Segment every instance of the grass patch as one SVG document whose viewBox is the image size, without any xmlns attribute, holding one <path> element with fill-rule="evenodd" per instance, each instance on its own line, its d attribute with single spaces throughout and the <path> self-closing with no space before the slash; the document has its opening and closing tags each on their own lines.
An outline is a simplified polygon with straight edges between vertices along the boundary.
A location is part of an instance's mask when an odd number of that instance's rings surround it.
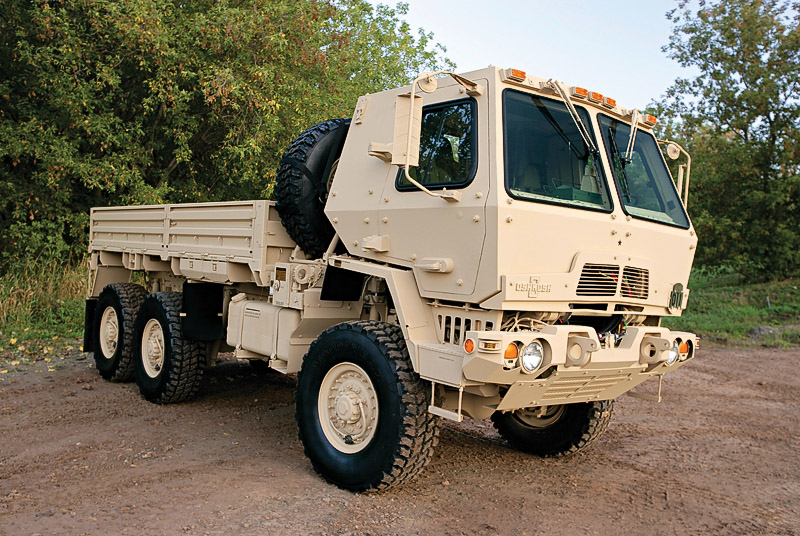
<svg viewBox="0 0 800 536">
<path fill-rule="evenodd" d="M 37 341 L 37 348 L 45 341 L 51 346 L 57 346 L 65 339 L 82 337 L 85 293 L 87 282 L 87 273 L 85 265 L 65 266 L 54 263 L 29 268 L 20 273 L 7 273 L 0 277 L 0 352 L 20 353 L 30 349 L 32 341 Z"/>
<path fill-rule="evenodd" d="M 691 292 L 687 309 L 681 317 L 665 318 L 663 324 L 672 329 L 696 332 L 705 339 L 720 342 L 740 344 L 757 344 L 780 347 L 786 347 L 800 344 L 800 279 L 761 283 L 748 283 L 738 274 L 729 269 L 707 270 L 693 270 L 689 284 Z"/>
</svg>

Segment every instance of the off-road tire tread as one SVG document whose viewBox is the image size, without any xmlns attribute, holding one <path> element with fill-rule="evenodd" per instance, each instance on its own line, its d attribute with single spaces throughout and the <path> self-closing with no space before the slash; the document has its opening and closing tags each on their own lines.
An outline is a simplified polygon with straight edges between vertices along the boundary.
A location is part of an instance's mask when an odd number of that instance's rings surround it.
<svg viewBox="0 0 800 536">
<path fill-rule="evenodd" d="M 206 358 L 206 346 L 204 342 L 187 339 L 183 337 L 180 316 L 182 305 L 182 294 L 178 292 L 158 292 L 147 296 L 158 300 L 166 313 L 169 325 L 169 333 L 164 333 L 171 338 L 170 342 L 173 365 L 170 369 L 168 378 L 163 390 L 155 398 L 150 398 L 151 403 L 166 404 L 183 402 L 194 398 L 199 391 L 204 377 Z"/>
<path fill-rule="evenodd" d="M 119 342 L 122 346 L 117 366 L 109 373 L 100 373 L 104 379 L 114 382 L 127 382 L 133 379 L 135 371 L 135 355 L 133 343 L 135 318 L 138 310 L 147 293 L 143 287 L 134 283 L 114 283 L 105 286 L 101 292 L 100 299 L 106 291 L 115 293 L 119 300 L 123 314 L 122 322 L 123 328 Z M 93 352 L 101 352 L 100 345 Z M 96 314 L 102 314 L 104 311 L 97 311 Z"/>
<path fill-rule="evenodd" d="M 321 257 L 327 248 L 334 233 L 333 229 L 323 213 L 324 206 L 315 195 L 312 201 L 319 205 L 314 208 L 304 206 L 303 197 L 304 186 L 307 179 L 298 168 L 283 161 L 278 170 L 274 193 L 276 208 L 281 218 L 282 223 L 289 235 L 305 253 L 312 257 Z M 288 147 L 283 157 L 305 162 L 314 147 L 323 137 L 339 128 L 349 124 L 350 119 L 333 119 L 314 125 L 299 135 Z M 315 213 L 318 218 L 309 218 L 309 212 Z"/>
<path fill-rule="evenodd" d="M 398 386 L 402 393 L 402 408 L 405 412 L 402 422 L 401 438 L 395 447 L 394 458 L 391 468 L 380 477 L 354 491 L 367 492 L 379 492 L 398 485 L 413 478 L 426 466 L 430 463 L 439 440 L 439 425 L 438 418 L 428 412 L 428 399 L 430 392 L 413 368 L 400 327 L 393 324 L 371 321 L 351 321 L 333 326 L 321 334 L 309 348 L 309 354 L 313 349 L 315 344 L 327 334 L 340 330 L 353 330 L 365 335 L 372 341 L 395 367 Z M 312 459 L 304 441 L 302 428 L 299 428 L 299 439 L 303 443 L 306 456 Z M 315 471 L 333 483 L 312 461 Z M 301 380 L 302 370 L 298 374 L 298 385 Z M 299 414 L 295 413 L 295 418 L 299 421 Z"/>
<path fill-rule="evenodd" d="M 584 423 L 580 432 L 575 438 L 564 447 L 550 450 L 534 449 L 530 444 L 525 442 L 516 434 L 514 429 L 499 412 L 492 415 L 493 425 L 502 437 L 515 449 L 545 458 L 561 458 L 571 456 L 585 449 L 606 431 L 612 418 L 614 406 L 614 400 L 588 402 L 591 406 L 589 410 L 588 417 Z"/>
</svg>

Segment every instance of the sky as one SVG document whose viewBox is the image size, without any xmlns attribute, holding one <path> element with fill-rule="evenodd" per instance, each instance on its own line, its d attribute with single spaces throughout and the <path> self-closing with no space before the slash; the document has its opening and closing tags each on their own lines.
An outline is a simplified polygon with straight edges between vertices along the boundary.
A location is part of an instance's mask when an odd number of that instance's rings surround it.
<svg viewBox="0 0 800 536">
<path fill-rule="evenodd" d="M 677 77 L 692 75 L 660 50 L 668 42 L 672 27 L 664 14 L 676 6 L 676 0 L 601 0 L 589 1 L 567 0 L 407 0 L 410 10 L 404 18 L 415 30 L 420 27 L 434 34 L 434 40 L 447 48 L 446 56 L 456 63 L 458 72 L 465 72 L 493 65 L 524 70 L 530 75 L 555 79 L 602 93 L 616 100 L 622 107 L 643 108 L 652 100 L 659 98 Z M 369 0 L 374 4 L 382 3 L 394 6 L 396 2 L 389 0 Z"/>
</svg>

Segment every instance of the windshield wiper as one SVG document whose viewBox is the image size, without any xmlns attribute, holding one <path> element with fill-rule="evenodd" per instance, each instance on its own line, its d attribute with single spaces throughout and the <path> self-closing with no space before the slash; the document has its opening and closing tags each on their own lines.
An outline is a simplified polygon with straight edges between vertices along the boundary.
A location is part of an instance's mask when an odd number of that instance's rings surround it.
<svg viewBox="0 0 800 536">
<path fill-rule="evenodd" d="M 564 101 L 569 114 L 576 126 L 582 138 L 587 149 L 594 155 L 595 153 L 599 154 L 599 151 L 592 140 L 588 130 L 578 114 L 565 90 L 563 88 L 560 83 L 552 79 L 551 78 L 548 82 L 549 87 L 555 91 Z"/>
<path fill-rule="evenodd" d="M 596 170 L 599 170 L 601 165 L 600 160 L 600 153 L 593 141 L 589 131 L 581 119 L 571 100 L 560 83 L 550 78 L 547 83 L 552 90 L 563 99 L 568 112 L 576 127 L 583 141 L 585 147 L 591 155 Z M 594 177 L 598 192 L 602 192 L 602 184 L 599 177 L 599 173 L 596 171 Z"/>
<path fill-rule="evenodd" d="M 626 158 L 621 155 L 615 138 L 615 132 L 610 128 L 608 129 L 609 143 L 612 155 L 615 161 L 615 167 L 620 170 L 621 183 L 623 187 L 623 193 L 628 202 L 632 203 L 627 175 L 625 168 L 626 164 L 629 163 Z"/>
<path fill-rule="evenodd" d="M 624 158 L 625 163 L 629 163 L 632 161 L 633 151 L 635 144 L 635 140 L 638 128 L 640 113 L 638 109 L 634 109 L 632 113 L 631 124 L 631 128 Z"/>
</svg>

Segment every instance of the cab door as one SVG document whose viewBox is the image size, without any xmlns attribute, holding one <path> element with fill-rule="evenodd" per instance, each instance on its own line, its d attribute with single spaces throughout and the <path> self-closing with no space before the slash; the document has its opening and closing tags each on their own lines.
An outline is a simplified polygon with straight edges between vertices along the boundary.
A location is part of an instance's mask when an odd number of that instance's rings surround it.
<svg viewBox="0 0 800 536">
<path fill-rule="evenodd" d="M 486 93 L 476 97 L 468 97 L 460 84 L 453 81 L 449 86 L 441 87 L 433 95 L 425 95 L 422 122 L 419 165 L 411 169 L 411 176 L 432 191 L 458 191 L 461 195 L 460 201 L 449 201 L 426 194 L 406 179 L 402 167 L 393 180 L 386 181 L 379 208 L 380 235 L 388 236 L 391 244 L 385 255 L 412 267 L 422 294 L 431 297 L 467 296 L 474 292 L 486 231 L 486 206 L 489 190 L 488 109 Z M 476 80 L 487 88 L 487 80 Z"/>
</svg>

